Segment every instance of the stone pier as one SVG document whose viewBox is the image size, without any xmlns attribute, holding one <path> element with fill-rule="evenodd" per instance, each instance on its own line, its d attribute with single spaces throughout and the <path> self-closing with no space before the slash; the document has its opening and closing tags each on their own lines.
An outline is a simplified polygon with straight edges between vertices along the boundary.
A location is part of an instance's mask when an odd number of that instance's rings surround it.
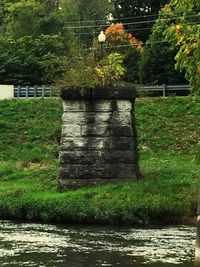
<svg viewBox="0 0 200 267">
<path fill-rule="evenodd" d="M 85 90 L 85 92 L 78 88 L 65 90 L 61 90 L 61 96 L 63 100 L 63 108 L 61 144 L 59 159 L 60 167 L 59 171 L 60 173 L 58 184 L 58 191 L 63 191 L 69 189 L 75 189 L 84 186 L 90 186 L 131 179 L 136 180 L 138 176 L 138 166 L 137 145 L 134 114 L 135 89 L 131 88 L 107 88 L 97 87 L 99 88 Z"/>
</svg>

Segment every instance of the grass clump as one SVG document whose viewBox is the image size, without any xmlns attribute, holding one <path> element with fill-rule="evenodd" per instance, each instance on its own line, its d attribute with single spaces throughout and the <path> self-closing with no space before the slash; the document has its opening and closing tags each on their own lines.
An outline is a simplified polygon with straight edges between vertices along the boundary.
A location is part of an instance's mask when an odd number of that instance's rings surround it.
<svg viewBox="0 0 200 267">
<path fill-rule="evenodd" d="M 136 114 L 140 159 L 140 169 L 142 177 L 138 182 L 122 182 L 118 184 L 100 186 L 93 188 L 83 188 L 78 190 L 61 193 L 56 193 L 56 188 L 58 173 L 58 156 L 62 114 L 61 101 L 57 98 L 45 99 L 0 101 L 0 214 L 1 218 L 19 219 L 58 222 L 67 222 L 145 225 L 168 224 L 187 222 L 196 214 L 196 199 L 200 173 L 199 164 L 199 157 L 200 123 L 199 119 L 200 109 L 200 99 L 189 97 L 170 97 L 168 98 L 141 98 L 136 101 Z"/>
</svg>

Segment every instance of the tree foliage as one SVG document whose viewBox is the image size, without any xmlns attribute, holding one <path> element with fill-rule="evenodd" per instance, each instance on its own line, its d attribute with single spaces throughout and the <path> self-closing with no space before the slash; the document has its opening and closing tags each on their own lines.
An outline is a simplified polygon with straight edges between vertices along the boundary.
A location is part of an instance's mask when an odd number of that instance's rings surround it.
<svg viewBox="0 0 200 267">
<path fill-rule="evenodd" d="M 70 59 L 80 56 L 82 48 L 78 38 L 79 36 L 83 44 L 89 44 L 91 41 L 87 32 L 87 28 L 83 28 L 84 33 L 82 36 L 82 26 L 95 26 L 106 22 L 106 16 L 112 9 L 112 4 L 106 0 L 93 0 L 89 1 L 83 0 L 78 0 L 74 1 L 70 0 L 1 0 L 0 7 L 0 31 L 1 35 L 0 42 L 0 83 L 24 84 L 53 83 L 66 72 L 68 64 Z M 89 33 L 92 34 L 91 29 L 88 29 Z"/>
<path fill-rule="evenodd" d="M 146 41 L 150 29 L 154 23 L 159 10 L 168 0 L 146 0 L 142 1 L 136 0 L 114 0 L 110 1 L 104 0 L 19 0 L 1 0 L 0 5 L 0 79 L 1 83 L 29 84 L 44 83 L 53 83 L 66 72 L 70 61 L 77 57 L 85 57 L 81 47 L 91 47 L 93 40 L 104 27 L 107 40 L 101 47 L 96 38 L 92 50 L 98 60 L 102 56 L 107 56 L 112 53 L 123 54 L 123 63 L 126 70 L 124 80 L 130 82 L 139 82 L 139 73 L 138 64 L 142 55 L 142 60 L 140 65 L 142 81 L 153 83 L 176 83 L 184 81 L 181 75 L 174 70 L 174 59 L 176 55 L 176 68 L 186 73 L 186 77 L 195 91 L 199 91 L 199 71 L 200 67 L 199 58 L 199 27 L 198 22 L 200 18 L 193 16 L 199 14 L 199 0 L 171 0 L 170 4 L 165 7 L 160 14 L 144 52 L 142 43 L 138 40 Z M 111 12 L 116 17 L 121 18 L 120 22 L 106 27 L 108 20 L 107 15 Z M 158 43 L 162 41 L 168 41 L 165 43 Z M 140 17 L 134 19 L 135 15 Z"/>
<path fill-rule="evenodd" d="M 0 33 L 3 34 L 5 26 L 4 19 L 5 21 L 5 16 L 6 4 L 6 0 L 1 0 L 0 3 Z"/>
<path fill-rule="evenodd" d="M 154 26 L 152 33 L 144 48 L 140 62 L 139 66 L 140 70 L 140 79 L 142 83 L 155 85 L 156 84 L 182 84 L 186 82 L 184 76 L 184 74 L 175 69 L 175 56 L 177 52 L 177 48 L 175 46 L 171 46 L 165 39 L 165 35 L 164 33 L 168 26 L 170 25 L 171 21 L 167 12 L 169 6 L 165 6 L 162 10 L 157 21 Z"/>
<path fill-rule="evenodd" d="M 6 6 L 5 23 L 6 21 L 6 30 L 7 34 L 8 34 L 14 38 L 18 38 L 22 37 L 26 35 L 31 36 L 37 36 L 41 34 L 58 34 L 63 32 L 64 22 L 62 18 L 59 10 L 53 10 L 49 6 L 49 1 L 43 0 L 19 0 L 14 2 L 10 1 Z"/>
<path fill-rule="evenodd" d="M 104 86 L 104 85 L 113 86 L 117 84 L 117 82 L 119 82 L 125 74 L 125 68 L 122 66 L 123 62 L 123 57 L 121 54 L 117 53 L 112 53 L 107 56 L 107 57 L 100 61 L 97 67 L 96 68 L 96 72 L 101 84 Z"/>
<path fill-rule="evenodd" d="M 57 83 L 57 88 L 65 88 L 65 89 L 73 87 L 78 87 L 82 88 L 84 93 L 84 89 L 89 88 L 93 88 L 98 85 L 107 86 L 113 86 L 117 84 L 121 80 L 125 73 L 125 69 L 122 64 L 123 62 L 123 56 L 118 53 L 112 53 L 106 56 L 102 59 L 100 61 L 96 61 L 92 53 L 89 53 L 86 55 L 78 58 L 73 60 L 73 59 L 68 62 L 69 67 L 62 79 Z"/>
<path fill-rule="evenodd" d="M 121 22 L 126 23 L 127 23 L 127 29 L 131 32 L 133 32 L 136 37 L 144 42 L 147 40 L 149 35 L 150 35 L 152 26 L 153 26 L 154 22 L 158 15 L 159 11 L 160 10 L 162 6 L 168 2 L 168 0 L 142 0 L 144 1 L 136 0 L 113 0 L 113 2 L 115 6 L 114 17 L 121 18 Z M 128 23 L 133 22 L 132 25 Z M 132 19 L 128 19 L 131 18 L 132 16 Z M 143 21 L 143 23 L 140 22 Z M 136 23 L 139 22 L 138 24 Z"/>
<path fill-rule="evenodd" d="M 177 17 L 175 21 L 173 19 L 168 27 L 165 32 L 166 40 L 168 40 L 173 47 L 177 47 L 178 51 L 175 57 L 176 63 L 176 68 L 181 71 L 185 71 L 186 77 L 190 83 L 191 87 L 193 93 L 200 95 L 200 26 L 199 22 L 200 14 L 200 2 L 197 0 L 171 0 L 171 1 L 168 7 L 168 15 L 171 17 Z"/>
<path fill-rule="evenodd" d="M 83 0 L 75 0 L 77 1 L 71 0 L 60 0 L 60 4 L 63 14 L 65 14 L 65 17 L 68 17 L 69 21 L 73 22 L 80 21 L 82 26 L 88 22 L 98 22 L 98 20 L 101 20 L 101 24 L 106 21 L 106 17 L 109 13 L 113 11 L 113 6 L 110 1 L 104 0 L 89 0 L 91 1 Z"/>
<path fill-rule="evenodd" d="M 123 23 L 116 23 L 107 28 L 105 32 L 106 38 L 107 47 L 108 51 L 113 51 L 124 54 L 123 62 L 126 69 L 125 75 L 124 76 L 124 80 L 127 82 L 138 83 L 139 81 L 139 66 L 138 68 L 140 58 L 143 51 L 142 42 L 137 39 L 129 32 L 125 30 Z"/>
<path fill-rule="evenodd" d="M 122 23 L 114 23 L 105 29 L 106 41 L 104 44 L 99 44 L 98 40 L 94 38 L 94 42 L 93 46 L 95 57 L 99 59 L 104 56 L 108 56 L 111 53 L 118 53 L 123 55 L 123 64 L 126 70 L 124 77 L 125 82 L 139 83 L 139 70 L 138 65 L 141 55 L 143 51 L 142 42 L 135 38 L 131 33 L 127 31 Z"/>
<path fill-rule="evenodd" d="M 2 33 L 0 40 L 0 83 L 23 84 L 27 84 L 31 85 L 38 84 L 44 84 L 53 83 L 66 72 L 67 64 L 67 57 L 72 55 L 73 51 L 79 52 L 79 43 L 73 32 L 65 27 L 65 20 L 59 8 L 59 4 L 57 0 L 3 0 L 0 6 L 0 17 L 3 25 L 0 29 Z"/>
<path fill-rule="evenodd" d="M 105 31 L 106 38 L 107 48 L 111 47 L 113 50 L 113 47 L 118 46 L 122 46 L 122 47 L 126 45 L 129 46 L 129 45 L 136 48 L 137 50 L 142 51 L 143 51 L 142 46 L 142 42 L 141 42 L 134 37 L 131 33 L 125 30 L 123 23 L 118 23 L 114 24 L 114 23 L 110 25 L 112 26 L 107 27 Z"/>
<path fill-rule="evenodd" d="M 97 83 L 97 77 L 95 69 L 97 64 L 92 54 L 90 53 L 84 55 L 82 52 L 81 56 L 77 57 L 69 58 L 68 59 L 67 63 L 68 67 L 62 78 L 63 79 L 58 80 L 56 84 L 56 86 L 59 91 L 61 87 L 65 89 L 73 87 L 79 87 L 83 89 L 86 88 L 94 88 Z"/>
<path fill-rule="evenodd" d="M 199 23 L 200 9 L 199 1 L 193 0 L 192 1 L 186 0 L 171 0 L 171 2 L 164 7 L 161 11 L 158 19 L 153 28 L 153 32 L 148 42 L 143 55 L 140 66 L 141 78 L 143 82 L 157 83 L 156 82 L 170 82 L 180 83 L 185 82 L 183 78 L 177 71 L 182 72 L 190 83 L 192 92 L 196 94 L 200 94 L 200 27 Z M 175 68 L 176 72 L 170 65 L 170 61 Z"/>
<path fill-rule="evenodd" d="M 103 0 L 75 0 L 77 1 L 71 0 L 60 0 L 60 10 L 62 15 L 67 22 L 65 26 L 67 28 L 72 27 L 74 31 L 79 37 L 82 42 L 88 46 L 91 45 L 95 34 L 98 34 L 102 29 L 102 25 L 106 25 L 108 22 L 107 17 L 114 9 L 113 5 L 111 1 Z"/>
<path fill-rule="evenodd" d="M 0 41 L 0 83 L 31 85 L 35 84 L 52 83 L 58 78 L 62 75 L 66 68 L 65 64 L 67 52 L 67 43 L 64 43 L 61 37 L 56 35 L 52 36 L 46 35 L 41 35 L 40 37 L 34 38 L 30 36 L 26 36 L 19 38 L 16 40 L 12 38 L 7 39 L 1 38 Z"/>
<path fill-rule="evenodd" d="M 126 51 L 126 52 L 124 56 L 124 65 L 126 69 L 125 76 L 124 75 L 124 80 L 129 83 L 133 83 L 136 84 L 140 83 L 139 70 L 139 63 L 141 59 L 141 57 L 143 53 L 139 50 L 132 47 Z"/>
</svg>

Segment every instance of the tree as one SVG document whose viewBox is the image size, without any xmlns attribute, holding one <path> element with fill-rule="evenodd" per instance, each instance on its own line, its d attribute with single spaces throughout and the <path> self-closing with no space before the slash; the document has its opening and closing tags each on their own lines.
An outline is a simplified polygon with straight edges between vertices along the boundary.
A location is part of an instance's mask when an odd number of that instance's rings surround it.
<svg viewBox="0 0 200 267">
<path fill-rule="evenodd" d="M 1 35 L 4 34 L 6 26 L 6 21 L 5 21 L 7 9 L 7 5 L 12 1 L 10 0 L 1 0 L 0 3 L 0 33 Z"/>
<path fill-rule="evenodd" d="M 143 51 L 142 42 L 135 38 L 130 32 L 126 31 L 123 24 L 121 23 L 117 23 L 110 26 L 105 30 L 106 40 L 106 49 L 108 52 L 116 52 L 120 53 L 124 55 L 124 61 L 123 59 L 124 66 L 126 70 L 125 74 L 124 79 L 127 82 L 134 83 L 138 83 L 139 81 L 139 70 L 138 65 L 141 55 Z"/>
<path fill-rule="evenodd" d="M 54 36 L 42 35 L 36 39 L 30 36 L 25 36 L 16 40 L 11 38 L 7 39 L 3 38 L 0 39 L 0 84 L 5 83 L 19 85 L 21 84 L 24 85 L 47 84 L 55 82 L 55 80 L 62 76 L 62 75 L 66 70 L 66 65 L 65 65 L 68 48 L 67 43 L 63 42 L 62 37 L 54 35 Z"/>
<path fill-rule="evenodd" d="M 36 36 L 38 32 L 39 25 L 38 24 L 38 19 L 39 17 L 43 17 L 45 14 L 44 5 L 43 5 L 36 0 L 20 0 L 22 1 L 11 2 L 7 5 L 6 16 L 5 18 L 6 22 L 6 32 L 11 36 L 15 38 L 19 38 L 28 35 Z"/>
<path fill-rule="evenodd" d="M 65 21 L 59 8 L 59 4 L 57 0 L 3 0 L 0 6 L 0 15 L 2 14 L 3 27 L 1 29 L 3 34 L 0 39 L 0 83 L 23 84 L 41 84 L 54 83 L 66 71 L 67 57 L 72 55 L 74 50 L 77 54 L 80 48 L 79 42 L 71 30 L 68 30 L 65 26 Z"/>
<path fill-rule="evenodd" d="M 113 13 L 114 17 L 119 18 L 121 22 L 123 22 L 125 26 L 127 22 L 127 29 L 131 32 L 133 32 L 137 39 L 142 40 L 144 43 L 148 38 L 149 34 L 151 33 L 151 29 L 158 14 L 162 6 L 168 2 L 168 0 L 142 0 L 144 1 L 136 0 L 113 0 L 114 6 L 115 6 L 115 10 Z M 138 17 L 139 18 L 134 18 L 134 17 Z"/>
<path fill-rule="evenodd" d="M 141 51 L 140 51 L 136 49 L 131 47 L 132 48 L 129 48 L 125 54 L 124 59 L 124 65 L 126 69 L 124 80 L 129 83 L 133 83 L 136 84 L 140 82 L 139 71 L 139 63 L 142 55 Z"/>
<path fill-rule="evenodd" d="M 6 23 L 6 30 L 7 34 L 8 34 L 14 38 L 20 38 L 24 36 L 37 36 L 41 34 L 59 34 L 63 32 L 64 25 L 64 21 L 57 7 L 55 6 L 57 2 L 53 1 L 39 0 L 21 0 L 13 2 L 13 0 L 7 4 L 6 11 L 4 19 Z"/>
<path fill-rule="evenodd" d="M 4 14 L 5 10 L 5 1 L 2 0 L 0 3 L 0 33 L 2 33 L 3 29 Z"/>
<path fill-rule="evenodd" d="M 166 40 L 168 40 L 173 47 L 177 47 L 178 51 L 175 57 L 176 63 L 176 68 L 181 71 L 185 71 L 186 78 L 190 83 L 191 89 L 193 94 L 200 95 L 200 26 L 199 22 L 200 10 L 200 2 L 197 0 L 171 0 L 171 1 L 168 7 L 168 15 L 172 17 L 176 17 L 176 19 L 172 21 L 165 31 Z"/>
<path fill-rule="evenodd" d="M 82 26 L 85 22 L 98 22 L 98 20 L 103 20 L 100 22 L 106 22 L 106 17 L 112 10 L 113 12 L 113 5 L 109 2 L 111 1 L 103 0 L 89 0 L 91 1 L 83 0 L 60 0 L 60 6 L 63 11 L 64 14 L 65 12 L 65 17 L 68 17 L 69 21 L 80 22 Z"/>
<path fill-rule="evenodd" d="M 61 12 L 66 21 L 66 28 L 73 28 L 73 30 L 86 45 L 89 46 L 91 45 L 93 41 L 94 35 L 99 33 L 102 29 L 102 25 L 106 25 L 108 22 L 107 15 L 115 9 L 110 1 L 106 0 L 89 0 L 91 1 L 85 0 L 60 0 L 60 6 Z"/>
<path fill-rule="evenodd" d="M 144 48 L 141 59 L 139 64 L 140 72 L 140 79 L 143 84 L 153 84 L 151 85 L 160 84 L 182 84 L 186 82 L 185 77 L 184 79 L 184 74 L 175 69 L 175 56 L 177 52 L 177 48 L 169 44 L 165 39 L 165 35 L 164 33 L 168 26 L 172 22 L 168 14 L 168 6 L 165 6 L 162 10 L 154 26 L 153 25 L 153 30 L 148 41 Z"/>
<path fill-rule="evenodd" d="M 126 50 L 126 48 L 124 49 L 123 46 L 132 46 L 141 51 L 143 50 L 142 47 L 142 42 L 138 41 L 130 32 L 126 31 L 123 24 L 122 23 L 118 23 L 114 24 L 114 23 L 110 25 L 112 26 L 107 27 L 105 31 L 106 38 L 107 48 L 111 47 L 113 49 L 115 46 L 122 46 L 122 50 L 123 49 Z M 120 47 L 119 48 L 121 49 Z"/>
</svg>

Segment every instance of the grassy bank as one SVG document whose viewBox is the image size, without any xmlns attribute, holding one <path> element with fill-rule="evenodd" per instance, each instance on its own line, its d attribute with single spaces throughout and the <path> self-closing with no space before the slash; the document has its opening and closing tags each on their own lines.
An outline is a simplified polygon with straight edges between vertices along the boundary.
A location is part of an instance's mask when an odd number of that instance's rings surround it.
<svg viewBox="0 0 200 267">
<path fill-rule="evenodd" d="M 49 99 L 0 101 L 0 218 L 7 218 L 59 222 L 104 223 L 114 223 L 138 225 L 158 224 L 163 223 L 169 224 L 186 222 L 195 215 L 198 180 L 200 176 L 200 148 L 198 143 L 200 139 L 200 99 L 188 97 L 180 98 L 173 97 L 169 98 L 147 98 L 136 100 L 136 114 L 140 156 L 140 167 L 142 179 L 136 183 L 130 182 L 84 189 L 62 193 L 56 193 L 56 184 L 58 164 L 57 159 L 58 154 L 61 122 L 61 103 L 59 99 Z"/>
</svg>

